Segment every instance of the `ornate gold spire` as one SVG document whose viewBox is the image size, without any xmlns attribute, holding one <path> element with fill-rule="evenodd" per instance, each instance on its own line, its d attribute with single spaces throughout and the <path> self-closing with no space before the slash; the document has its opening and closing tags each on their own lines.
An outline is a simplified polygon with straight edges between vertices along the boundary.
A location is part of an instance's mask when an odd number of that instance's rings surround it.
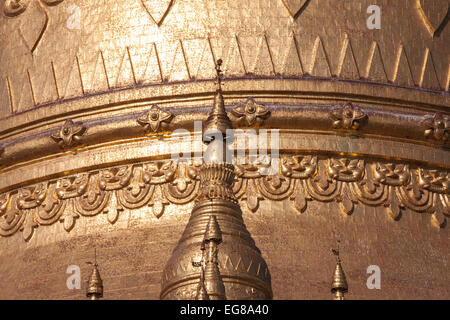
<svg viewBox="0 0 450 320">
<path fill-rule="evenodd" d="M 222 234 L 218 223 L 215 215 L 211 215 L 205 232 L 204 238 L 204 242 L 207 243 L 212 242 L 210 241 L 217 243 L 217 245 L 221 243 L 222 241 Z"/>
<path fill-rule="evenodd" d="M 87 291 L 86 296 L 92 300 L 97 300 L 103 297 L 103 282 L 100 276 L 96 259 L 96 250 L 95 248 L 94 259 L 94 263 L 90 262 L 86 262 L 89 264 L 93 264 L 93 270 L 91 275 L 88 281 L 87 287 Z"/>
<path fill-rule="evenodd" d="M 199 267 L 201 268 L 200 277 L 196 293 L 195 300 L 210 300 L 208 294 L 206 290 L 204 277 L 205 275 L 205 242 L 203 241 L 201 245 L 202 255 L 202 259 L 198 262 L 192 262 L 193 267 Z"/>
<path fill-rule="evenodd" d="M 267 265 L 245 226 L 242 217 L 242 212 L 232 189 L 234 178 L 234 165 L 226 162 L 229 151 L 225 142 L 226 136 L 226 129 L 232 129 L 231 123 L 225 111 L 224 102 L 221 90 L 221 59 L 217 63 L 218 89 L 214 98 L 214 105 L 205 124 L 203 134 L 203 141 L 209 144 L 200 173 L 200 194 L 197 198 L 190 219 L 182 236 L 163 272 L 161 299 L 193 299 L 208 296 L 210 300 L 227 299 L 271 299 L 272 295 L 270 275 Z M 202 266 L 191 261 L 198 253 L 199 244 L 204 248 L 202 256 L 204 268 L 199 284 L 197 281 L 198 275 L 195 267 Z M 219 255 L 218 246 L 221 243 L 221 247 Z M 205 294 L 202 287 L 204 282 Z M 222 136 L 216 134 L 221 132 Z"/>
<path fill-rule="evenodd" d="M 214 104 L 212 109 L 203 127 L 203 140 L 206 144 L 213 140 L 213 136 L 218 133 L 221 133 L 224 139 L 226 139 L 226 129 L 232 129 L 232 125 L 231 121 L 228 116 L 225 109 L 224 99 L 222 93 L 222 71 L 221 69 L 222 61 L 223 60 L 219 59 L 216 64 L 217 80 L 218 87 L 215 94 L 214 99 Z"/>
<path fill-rule="evenodd" d="M 215 215 L 211 215 L 205 232 L 201 248 L 202 252 L 202 260 L 199 262 L 193 262 L 193 265 L 197 267 L 201 267 L 201 274 L 199 283 L 197 289 L 196 300 L 225 300 L 226 298 L 224 285 L 220 273 L 218 262 L 218 246 L 222 241 L 222 234 Z"/>
<path fill-rule="evenodd" d="M 348 286 L 345 274 L 341 264 L 339 248 L 339 240 L 338 243 L 338 248 L 336 249 L 332 249 L 332 251 L 337 257 L 337 263 L 333 277 L 331 288 L 331 292 L 335 295 L 333 299 L 336 300 L 345 300 L 344 294 L 349 291 L 348 290 Z"/>
<path fill-rule="evenodd" d="M 222 234 L 218 223 L 215 215 L 211 215 L 205 232 L 204 241 L 206 250 L 206 254 L 205 273 L 204 278 L 206 291 L 208 295 L 210 300 L 226 300 L 225 289 L 219 269 L 218 262 L 218 246 L 222 241 Z"/>
</svg>

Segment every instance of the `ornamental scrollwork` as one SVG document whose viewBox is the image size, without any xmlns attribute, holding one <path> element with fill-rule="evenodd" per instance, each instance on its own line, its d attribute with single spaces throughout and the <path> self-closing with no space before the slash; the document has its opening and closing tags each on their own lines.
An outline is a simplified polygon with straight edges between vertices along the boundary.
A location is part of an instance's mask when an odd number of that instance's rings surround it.
<svg viewBox="0 0 450 320">
<path fill-rule="evenodd" d="M 233 116 L 240 120 L 244 119 L 246 124 L 250 126 L 254 125 L 256 123 L 260 123 L 266 119 L 270 116 L 270 112 L 268 108 L 262 104 L 258 104 L 253 98 L 248 98 L 245 102 L 237 105 L 231 112 Z"/>
<path fill-rule="evenodd" d="M 424 135 L 427 138 L 433 139 L 440 142 L 447 142 L 449 137 L 450 127 L 450 119 L 438 112 L 433 115 L 425 115 L 421 123 L 424 128 L 425 128 Z"/>
<path fill-rule="evenodd" d="M 25 11 L 29 2 L 29 0 L 5 0 L 4 7 L 4 11 L 5 15 L 9 17 L 13 17 L 19 15 Z"/>
<path fill-rule="evenodd" d="M 448 194 L 450 191 L 450 173 L 442 171 L 436 170 L 430 170 L 419 168 L 419 185 L 423 188 L 437 193 L 441 193 Z"/>
<path fill-rule="evenodd" d="M 409 165 L 407 164 L 389 163 L 385 163 L 377 162 L 375 164 L 374 177 L 374 181 L 388 185 L 395 186 L 399 186 L 404 185 L 408 182 L 410 178 L 410 174 Z"/>
<path fill-rule="evenodd" d="M 375 165 L 371 164 L 366 166 L 364 178 L 358 181 L 349 184 L 350 192 L 356 197 L 357 201 L 369 206 L 377 206 L 382 205 L 387 203 L 389 189 L 388 184 L 382 183 L 375 179 Z"/>
<path fill-rule="evenodd" d="M 365 167 L 364 160 L 357 159 L 353 159 L 341 158 L 340 159 L 330 158 L 328 166 L 328 173 L 332 179 L 348 182 L 359 181 L 363 175 Z"/>
<path fill-rule="evenodd" d="M 11 17 L 17 16 L 21 14 L 25 11 L 32 0 L 5 0 L 4 8 L 4 12 L 6 16 Z M 38 0 L 39 2 L 44 4 L 48 6 L 54 6 L 64 1 L 65 0 Z"/>
<path fill-rule="evenodd" d="M 347 104 L 342 105 L 338 105 L 333 107 L 330 112 L 330 117 L 332 121 L 332 127 L 335 129 L 353 130 L 357 130 L 367 121 L 368 117 L 366 113 L 365 113 L 359 108 L 355 106 L 350 102 L 345 103 Z"/>
<path fill-rule="evenodd" d="M 71 119 L 67 119 L 63 125 L 55 132 L 51 136 L 52 139 L 59 144 L 60 147 L 64 149 L 72 147 L 81 142 L 83 134 L 86 132 L 86 127 L 81 123 L 83 122 L 78 122 L 74 123 Z"/>
<path fill-rule="evenodd" d="M 299 156 L 296 155 L 288 157 L 284 157 L 281 163 L 281 172 L 284 176 L 296 179 L 304 179 L 312 176 L 316 170 L 317 166 L 317 157 L 309 155 L 307 156 Z"/>
<path fill-rule="evenodd" d="M 163 110 L 156 105 L 151 105 L 153 106 L 136 120 L 147 131 L 157 132 L 163 125 L 169 123 L 173 117 L 172 113 Z"/>
<path fill-rule="evenodd" d="M 294 209 L 300 214 L 308 209 L 308 203 L 312 201 L 335 202 L 342 213 L 349 215 L 353 214 L 357 206 L 383 207 L 389 217 L 398 221 L 406 207 L 413 211 L 431 215 L 431 222 L 440 228 L 446 224 L 446 217 L 450 216 L 450 173 L 444 170 L 418 167 L 414 167 L 410 164 L 363 160 L 358 158 L 330 157 L 315 155 L 284 155 L 279 161 L 270 161 L 276 164 L 275 169 L 268 175 L 264 174 L 267 164 L 249 163 L 235 165 L 233 192 L 238 201 L 243 202 L 242 207 L 254 212 L 258 209 L 261 201 L 289 201 Z M 169 205 L 184 205 L 193 201 L 203 192 L 200 188 L 200 165 L 186 162 L 177 163 L 169 159 L 121 166 L 77 174 L 18 188 L 0 195 L 0 236 L 10 236 L 21 230 L 24 240 L 29 241 L 37 230 L 43 226 L 51 225 L 60 221 L 67 232 L 73 229 L 78 219 L 96 216 L 103 213 L 109 223 L 113 224 L 125 210 L 133 210 L 148 206 L 151 214 L 158 218 L 162 216 Z"/>
</svg>

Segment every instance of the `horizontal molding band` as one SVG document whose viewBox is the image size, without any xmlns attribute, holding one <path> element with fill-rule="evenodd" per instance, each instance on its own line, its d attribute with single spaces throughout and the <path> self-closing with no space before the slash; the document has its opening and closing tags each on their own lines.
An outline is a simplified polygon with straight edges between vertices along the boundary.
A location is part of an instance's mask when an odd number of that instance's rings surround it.
<svg viewBox="0 0 450 320">
<path fill-rule="evenodd" d="M 28 184 L 81 172 L 118 165 L 158 159 L 170 159 L 172 154 L 196 152 L 202 152 L 206 146 L 197 144 L 192 135 L 186 136 L 169 137 L 165 135 L 160 135 L 127 140 L 121 140 L 89 147 L 80 147 L 76 149 L 12 166 L 0 170 L 0 193 Z M 331 135 L 324 132 L 304 132 L 296 130 L 281 130 L 279 133 L 281 153 L 293 153 L 300 152 L 342 155 L 398 161 L 409 163 L 416 163 L 430 167 L 446 169 L 450 168 L 449 157 L 449 151 L 427 146 L 407 143 L 403 141 L 383 140 L 371 138 L 361 138 L 342 135 Z"/>
<path fill-rule="evenodd" d="M 226 106 L 235 128 L 249 129 L 256 128 L 261 128 L 285 130 L 299 130 L 303 132 L 341 136 L 364 139 L 376 139 L 386 141 L 394 141 L 408 145 L 409 150 L 398 154 L 388 154 L 387 157 L 394 157 L 417 161 L 423 161 L 439 165 L 446 165 L 448 161 L 441 162 L 442 157 L 427 155 L 412 155 L 418 154 L 418 150 L 429 150 L 426 152 L 448 155 L 450 139 L 435 139 L 426 135 L 427 128 L 421 124 L 427 117 L 431 119 L 437 113 L 426 113 L 414 110 L 394 110 L 396 108 L 352 103 L 355 109 L 363 113 L 365 118 L 357 128 L 335 127 L 332 110 L 343 107 L 347 104 L 342 102 L 336 105 L 291 105 L 275 104 L 267 99 L 256 97 L 254 101 L 270 111 L 270 116 L 251 125 L 233 113 L 233 108 L 247 100 L 248 98 L 232 98 L 235 104 Z M 146 129 L 137 120 L 151 108 L 148 104 L 128 105 L 127 113 L 116 114 L 111 117 L 97 114 L 93 117 L 71 118 L 75 121 L 83 120 L 81 125 L 86 129 L 80 138 L 80 144 L 63 148 L 52 139 L 52 135 L 57 134 L 63 124 L 61 121 L 49 123 L 26 136 L 5 138 L 2 143 L 3 151 L 0 155 L 0 172 L 38 159 L 59 157 L 66 152 L 95 148 L 99 145 L 119 143 L 124 140 L 133 140 L 148 137 L 157 139 L 177 129 L 183 128 L 192 132 L 194 128 L 194 121 L 204 121 L 210 106 L 200 106 L 187 108 L 173 107 L 166 108 L 161 105 L 161 110 L 172 115 L 171 121 L 161 122 L 155 133 Z M 444 136 L 449 134 L 449 127 L 443 130 Z M 350 151 L 332 149 L 337 152 L 354 152 Z M 377 156 L 381 155 L 382 151 L 374 151 Z M 447 116 L 442 116 L 448 120 Z"/>
<path fill-rule="evenodd" d="M 264 200 L 277 201 L 288 201 L 299 214 L 307 210 L 309 201 L 336 202 L 344 215 L 351 215 L 356 206 L 372 206 L 384 211 L 394 220 L 399 220 L 405 208 L 417 213 L 430 214 L 431 223 L 439 228 L 444 228 L 450 212 L 449 171 L 435 170 L 405 163 L 362 159 L 357 157 L 335 156 L 320 156 L 313 154 L 292 153 L 283 154 L 270 176 L 262 173 L 266 165 L 248 163 L 234 166 L 236 177 L 233 187 L 233 192 L 240 201 L 242 206 L 253 212 L 258 210 L 259 202 Z M 148 206 L 148 213 L 160 218 L 168 205 L 186 205 L 195 200 L 200 193 L 199 165 L 192 163 L 179 163 L 169 160 L 156 160 L 93 170 L 76 174 L 69 174 L 62 178 L 48 180 L 8 192 L 0 192 L 0 236 L 7 237 L 21 231 L 25 241 L 30 241 L 36 229 L 61 222 L 67 232 L 71 232 L 78 218 L 85 219 L 105 213 L 108 221 L 113 225 L 125 209 L 133 210 Z"/>
<path fill-rule="evenodd" d="M 449 92 L 431 91 L 418 88 L 409 88 L 392 85 L 367 82 L 316 78 L 285 78 L 273 77 L 259 78 L 248 77 L 246 78 L 228 79 L 224 81 L 224 94 L 227 104 L 233 103 L 249 96 L 261 99 L 268 103 L 273 102 L 291 105 L 329 104 L 350 101 L 358 104 L 383 106 L 395 110 L 401 109 L 419 112 L 449 112 Z M 130 112 L 150 103 L 157 103 L 165 107 L 182 108 L 210 105 L 216 88 L 213 80 L 192 81 L 136 86 L 88 95 L 82 97 L 60 101 L 41 106 L 0 119 L 0 141 L 16 136 L 18 137 L 32 134 L 31 131 L 63 121 L 67 118 L 88 120 L 90 117 L 95 118 L 100 114 L 106 117 Z"/>
</svg>

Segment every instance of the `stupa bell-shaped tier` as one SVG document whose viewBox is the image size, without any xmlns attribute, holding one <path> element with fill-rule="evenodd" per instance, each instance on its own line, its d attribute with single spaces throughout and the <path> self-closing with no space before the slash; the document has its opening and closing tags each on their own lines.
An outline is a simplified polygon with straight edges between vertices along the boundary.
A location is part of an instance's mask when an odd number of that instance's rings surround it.
<svg viewBox="0 0 450 320">
<path fill-rule="evenodd" d="M 222 231 L 223 241 L 220 246 L 218 257 L 218 265 L 224 286 L 227 299 L 271 299 L 272 295 L 270 274 L 267 265 L 244 223 L 241 210 L 238 204 L 229 200 L 215 199 L 209 200 L 205 199 L 200 201 L 195 205 L 191 217 L 181 238 L 170 259 L 164 268 L 162 286 L 161 299 L 194 299 L 197 291 L 199 273 L 198 268 L 192 267 L 192 261 L 197 261 L 201 259 L 201 254 L 198 249 L 202 242 L 211 215 L 215 215 Z"/>
</svg>

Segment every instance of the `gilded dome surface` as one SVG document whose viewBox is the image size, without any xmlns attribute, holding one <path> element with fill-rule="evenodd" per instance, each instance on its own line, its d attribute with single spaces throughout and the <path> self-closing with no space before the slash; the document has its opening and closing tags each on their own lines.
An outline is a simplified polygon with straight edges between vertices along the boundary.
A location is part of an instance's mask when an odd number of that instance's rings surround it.
<svg viewBox="0 0 450 320">
<path fill-rule="evenodd" d="M 66 288 L 67 264 L 83 265 L 94 245 L 98 248 L 105 298 L 160 298 L 163 269 L 182 234 L 200 191 L 201 166 L 193 160 L 177 163 L 170 156 L 202 151 L 205 147 L 195 141 L 195 121 L 206 121 L 217 90 L 216 61 L 222 58 L 224 77 L 222 84 L 224 104 L 233 128 L 247 130 L 276 130 L 280 160 L 273 175 L 264 175 L 264 164 L 235 164 L 233 192 L 240 206 L 245 224 L 270 271 L 274 299 L 330 298 L 329 279 L 336 265 L 329 251 L 338 233 L 342 241 L 341 255 L 349 288 L 348 298 L 449 298 L 450 279 L 447 270 L 449 248 L 450 178 L 449 127 L 450 85 L 448 0 L 227 0 L 127 0 L 109 1 L 69 0 L 0 0 L 0 245 L 1 298 L 83 298 L 84 294 Z M 382 290 L 368 290 L 366 272 L 369 265 L 379 265 L 385 276 Z M 230 270 L 244 267 L 237 261 L 224 261 L 219 248 L 219 265 Z M 84 265 L 80 270 L 85 279 L 89 272 Z M 380 24 L 373 23 L 379 9 Z M 271 296 L 272 292 L 264 287 L 264 295 Z"/>
<path fill-rule="evenodd" d="M 249 76 L 282 77 L 300 77 L 307 75 L 312 77 L 360 80 L 388 84 L 444 91 L 448 91 L 448 28 L 444 28 L 437 37 L 430 34 L 430 28 L 436 30 L 445 18 L 447 1 L 399 0 L 394 5 L 381 0 L 378 5 L 390 8 L 382 11 L 382 29 L 369 30 L 366 25 L 369 14 L 364 11 L 373 3 L 369 1 L 350 2 L 290 0 L 250 1 L 116 1 L 112 2 L 20 0 L 25 10 L 11 12 L 8 5 L 12 1 L 3 1 L 0 28 L 2 43 L 0 49 L 2 64 L 0 69 L 2 81 L 0 93 L 3 119 L 12 113 L 20 113 L 52 102 L 130 86 L 214 78 L 214 57 L 223 59 L 226 78 Z M 68 111 L 66 107 L 57 112 Z"/>
</svg>

